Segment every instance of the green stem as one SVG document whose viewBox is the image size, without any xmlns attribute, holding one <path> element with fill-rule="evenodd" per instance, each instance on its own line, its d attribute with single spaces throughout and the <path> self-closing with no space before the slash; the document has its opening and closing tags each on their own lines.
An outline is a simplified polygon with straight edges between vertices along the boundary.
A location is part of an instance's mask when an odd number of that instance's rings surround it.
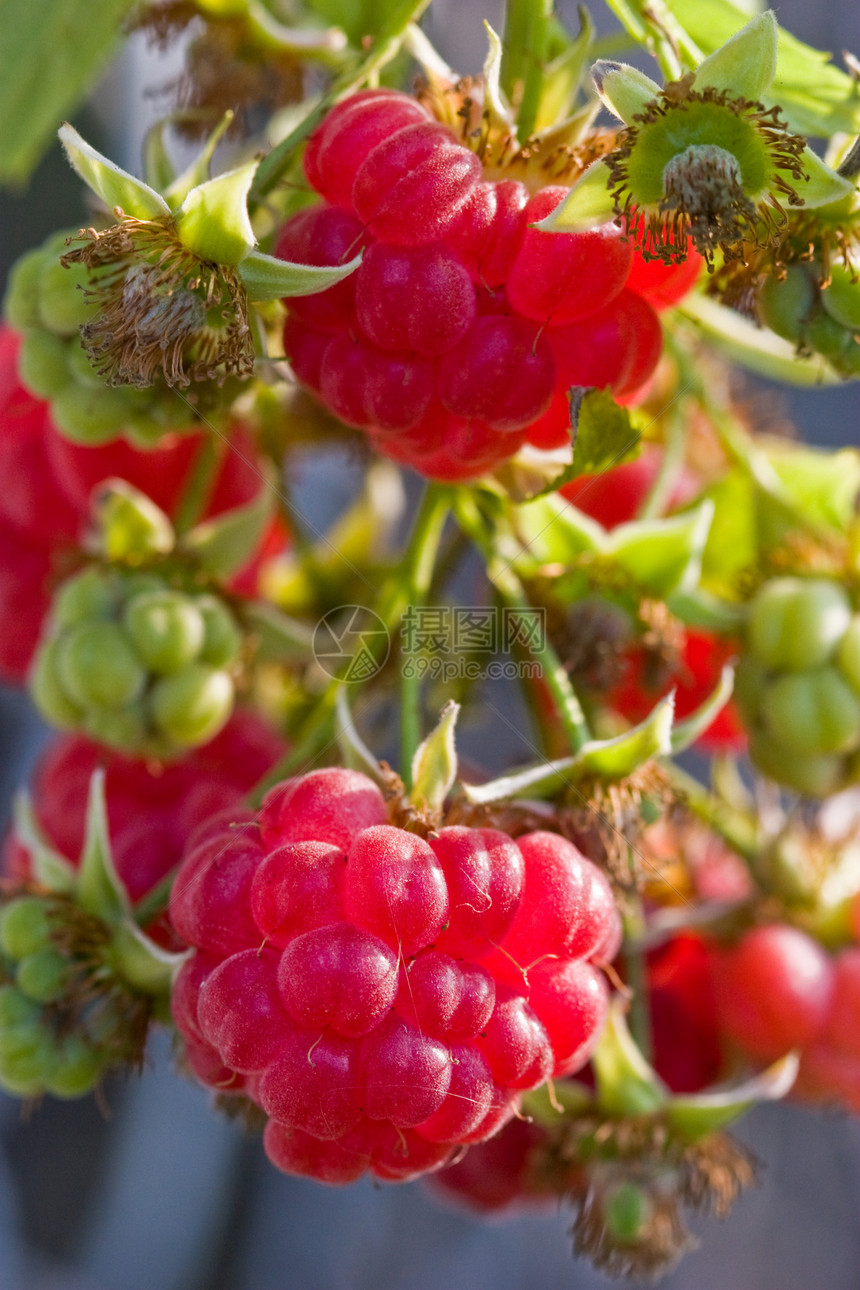
<svg viewBox="0 0 860 1290">
<path fill-rule="evenodd" d="M 501 88 L 511 103 L 514 99 L 516 87 L 525 78 L 525 56 L 527 45 L 532 0 L 507 0 L 505 8 L 505 20 L 502 40 L 503 53 L 500 77 Z"/>
<path fill-rule="evenodd" d="M 756 869 L 759 851 L 755 821 L 721 801 L 711 793 L 697 780 L 671 761 L 664 761 L 662 765 L 672 788 L 682 802 L 694 815 L 705 823 L 716 833 L 739 855 L 744 859 L 752 871 Z"/>
<path fill-rule="evenodd" d="M 669 432 L 664 446 L 659 470 L 639 510 L 638 518 L 644 520 L 658 517 L 664 513 L 669 503 L 683 460 L 686 442 L 686 421 L 683 411 L 684 405 L 675 404 L 669 419 Z"/>
<path fill-rule="evenodd" d="M 226 449 L 226 444 L 211 435 L 205 435 L 202 440 L 195 456 L 193 465 L 182 491 L 174 522 L 175 531 L 180 536 L 189 531 L 204 516 Z"/>
<path fill-rule="evenodd" d="M 548 25 L 552 16 L 553 0 L 532 0 L 527 7 L 529 18 L 525 55 L 523 91 L 517 114 L 519 142 L 524 143 L 534 131 L 538 115 L 543 88 L 544 73 L 547 51 Z"/>
<path fill-rule="evenodd" d="M 399 581 L 405 593 L 405 609 L 414 611 L 426 603 L 431 584 L 445 522 L 450 509 L 450 496 L 446 487 L 431 483 L 427 488 L 404 555 L 404 573 Z M 407 789 L 411 787 L 411 769 L 414 756 L 422 737 L 420 674 L 417 668 L 407 669 L 401 665 L 400 694 L 400 752 L 401 774 Z"/>
<path fill-rule="evenodd" d="M 624 935 L 623 958 L 626 982 L 632 993 L 628 1017 L 630 1031 L 642 1055 L 650 1063 L 653 1051 L 648 991 L 647 971 L 643 951 L 639 948 L 645 928 L 645 921 L 641 902 L 639 898 L 631 894 L 628 909 L 624 917 Z M 629 851 L 629 863 L 632 874 L 635 868 L 635 859 Z"/>
<path fill-rule="evenodd" d="M 494 549 L 483 519 L 473 499 L 462 497 L 457 509 L 458 521 L 485 559 L 487 576 L 508 608 L 522 615 L 527 627 L 533 620 L 534 608 L 529 602 L 521 582 L 508 563 L 499 556 Z M 527 647 L 532 656 L 540 665 L 544 679 L 557 706 L 559 717 L 573 753 L 577 752 L 593 737 L 583 710 L 566 670 L 552 646 L 545 638 L 534 641 L 530 632 Z"/>
<path fill-rule="evenodd" d="M 267 791 L 278 782 L 307 767 L 308 763 L 320 755 L 332 741 L 335 704 L 340 681 L 334 680 L 329 685 L 301 726 L 289 751 L 258 783 L 249 795 L 250 805 L 258 807 Z"/>
</svg>

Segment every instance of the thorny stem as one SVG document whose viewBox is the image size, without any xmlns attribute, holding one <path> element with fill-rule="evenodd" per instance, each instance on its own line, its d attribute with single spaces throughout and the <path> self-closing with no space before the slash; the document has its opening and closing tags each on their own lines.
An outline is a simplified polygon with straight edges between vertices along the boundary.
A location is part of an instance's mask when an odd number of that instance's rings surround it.
<svg viewBox="0 0 860 1290">
<path fill-rule="evenodd" d="M 524 11 L 524 19 L 518 19 L 517 26 L 524 26 L 524 44 L 521 53 L 522 92 L 517 113 L 519 141 L 524 144 L 535 128 L 542 93 L 549 23 L 552 17 L 553 0 L 509 0 L 509 14 L 518 8 Z"/>
</svg>

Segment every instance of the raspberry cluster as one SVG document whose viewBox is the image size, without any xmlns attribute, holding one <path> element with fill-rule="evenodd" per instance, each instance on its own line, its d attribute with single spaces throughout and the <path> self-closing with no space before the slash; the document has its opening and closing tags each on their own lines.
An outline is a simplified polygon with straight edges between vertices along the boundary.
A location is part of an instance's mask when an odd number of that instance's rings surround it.
<svg viewBox="0 0 860 1290">
<path fill-rule="evenodd" d="M 99 447 L 73 444 L 56 430 L 48 402 L 35 398 L 21 383 L 17 372 L 22 339 L 11 329 L 0 325 L 0 473 L 5 483 L 0 495 L 0 619 L 16 627 L 0 634 L 0 678 L 19 685 L 25 678 L 49 607 L 52 583 L 72 566 L 90 518 L 90 497 L 98 483 L 118 476 L 142 491 L 169 515 L 175 514 L 206 440 L 199 434 L 163 437 L 158 448 L 142 452 L 119 439 Z M 253 447 L 237 427 L 232 436 L 239 451 L 225 453 L 202 511 L 207 518 L 251 502 L 261 487 Z M 240 591 L 252 595 L 254 589 L 243 570 Z M 272 533 L 279 547 L 283 545 L 282 535 Z"/>
<path fill-rule="evenodd" d="M 522 1091 L 579 1068 L 588 1058 L 603 1023 L 607 986 L 594 964 L 616 945 L 620 923 L 604 876 L 573 845 L 555 834 L 537 832 L 516 840 L 494 829 L 446 827 L 426 839 L 390 824 L 383 797 L 373 782 L 355 771 L 331 768 L 286 781 L 268 793 L 258 819 L 203 830 L 182 863 L 171 894 L 170 915 L 175 931 L 197 951 L 179 972 L 172 998 L 175 1021 L 185 1039 L 188 1063 L 203 1082 L 218 1090 L 244 1093 L 269 1116 L 264 1141 L 269 1158 L 281 1169 L 332 1183 L 348 1183 L 368 1170 L 382 1179 L 405 1180 L 444 1164 L 455 1146 L 486 1140 L 512 1117 Z"/>
<path fill-rule="evenodd" d="M 158 574 L 92 566 L 63 584 L 54 599 L 49 626 L 34 660 L 32 694 L 44 717 L 62 729 L 84 730 L 100 742 L 133 752 L 166 755 L 207 742 L 224 726 L 233 708 L 235 670 L 243 635 L 230 610 L 218 596 L 208 593 L 192 594 L 173 588 Z"/>
<path fill-rule="evenodd" d="M 474 477 L 516 452 L 526 439 L 542 447 L 560 446 L 570 438 L 567 390 L 573 386 L 610 386 L 617 398 L 630 399 L 652 374 L 661 350 L 661 328 L 650 298 L 661 308 L 689 289 L 688 267 L 634 265 L 634 250 L 614 225 L 576 234 L 547 234 L 529 227 L 556 208 L 569 190 L 552 185 L 533 192 L 516 179 L 484 180 L 480 159 L 412 98 L 383 88 L 357 93 L 332 109 L 307 143 L 305 174 L 324 202 L 294 215 L 280 231 L 275 253 L 284 259 L 320 265 L 341 263 L 363 250 L 363 261 L 356 274 L 320 294 L 289 301 L 284 346 L 296 376 L 345 423 L 365 430 L 379 450 L 431 477 L 454 481 Z"/>
<path fill-rule="evenodd" d="M 744 654 L 737 672 L 736 697 L 750 736 L 750 756 L 757 766 L 774 780 L 811 796 L 825 796 L 856 781 L 860 764 L 860 614 L 856 614 L 844 589 L 837 581 L 821 578 L 784 577 L 767 582 L 750 603 Z"/>
</svg>

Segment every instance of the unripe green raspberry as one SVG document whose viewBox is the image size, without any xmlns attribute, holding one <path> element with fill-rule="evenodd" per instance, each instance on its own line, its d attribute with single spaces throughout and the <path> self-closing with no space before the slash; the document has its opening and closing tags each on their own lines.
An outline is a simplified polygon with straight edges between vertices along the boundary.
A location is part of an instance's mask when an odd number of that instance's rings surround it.
<svg viewBox="0 0 860 1290">
<path fill-rule="evenodd" d="M 117 437 L 122 433 L 129 411 L 127 393 L 104 385 L 99 388 L 89 388 L 80 384 L 67 372 L 68 383 L 52 400 L 52 417 L 58 429 L 71 441 L 87 445 L 99 445 Z"/>
<path fill-rule="evenodd" d="M 94 1088 L 103 1070 L 104 1060 L 97 1048 L 77 1034 L 70 1034 L 64 1038 L 58 1049 L 54 1068 L 45 1081 L 46 1091 L 57 1098 L 72 1099 L 84 1096 Z"/>
<path fill-rule="evenodd" d="M 860 699 L 834 667 L 822 668 L 782 674 L 768 684 L 762 693 L 760 711 L 768 734 L 788 750 L 806 755 L 847 751 L 856 745 L 860 737 Z"/>
<path fill-rule="evenodd" d="M 26 997 L 16 986 L 6 984 L 0 987 L 0 1034 L 12 1027 L 24 1022 L 33 1022 L 40 1016 L 40 1010 L 37 1004 Z"/>
<path fill-rule="evenodd" d="M 74 627 L 60 638 L 57 656 L 58 673 L 61 684 L 71 700 L 82 708 L 101 707 L 112 710 L 126 708 L 142 696 L 147 682 L 146 672 L 121 626 L 112 622 L 85 622 Z"/>
<path fill-rule="evenodd" d="M 66 268 L 60 261 L 59 256 L 47 255 L 37 285 L 39 322 L 42 328 L 61 336 L 72 336 L 95 314 L 97 307 L 87 300 L 84 290 L 88 280 L 88 273 L 84 266 L 76 264 Z"/>
<path fill-rule="evenodd" d="M 63 583 L 57 592 L 52 606 L 53 624 L 60 628 L 69 627 L 93 619 L 107 620 L 114 614 L 117 598 L 117 583 L 104 569 L 91 567 Z"/>
<path fill-rule="evenodd" d="M 796 670 L 818 667 L 829 661 L 851 620 L 851 609 L 847 596 L 835 582 L 819 579 L 804 579 L 789 577 L 767 582 L 750 604 L 747 635 L 750 647 L 759 660 L 771 669 Z"/>
<path fill-rule="evenodd" d="M 806 267 L 795 264 L 788 267 L 785 277 L 781 279 L 771 276 L 765 280 L 758 297 L 759 314 L 763 323 L 778 335 L 793 342 L 800 340 L 806 321 L 815 302 L 816 289 Z"/>
<path fill-rule="evenodd" d="M 851 332 L 822 309 L 808 323 L 805 333 L 805 339 L 814 351 L 835 362 L 849 347 L 852 341 Z"/>
<path fill-rule="evenodd" d="M 778 740 L 768 735 L 755 732 L 750 735 L 750 756 L 754 763 L 764 774 L 787 787 L 810 796 L 819 797 L 828 796 L 845 786 L 845 761 L 839 754 L 807 755 L 791 752 Z"/>
<path fill-rule="evenodd" d="M 127 603 L 123 616 L 123 626 L 138 656 L 150 671 L 159 674 L 172 674 L 197 658 L 203 645 L 205 632 L 203 616 L 188 596 L 176 591 L 166 589 L 159 591 L 145 592 L 135 596 Z"/>
<path fill-rule="evenodd" d="M 18 360 L 19 375 L 24 385 L 34 394 L 43 399 L 54 399 L 71 387 L 72 378 L 68 368 L 65 343 L 63 339 L 47 331 L 35 330 L 25 334 Z"/>
<path fill-rule="evenodd" d="M 74 381 L 87 388 L 103 390 L 107 388 L 103 377 L 97 373 L 81 343 L 79 337 L 75 335 L 68 339 L 66 346 L 66 359 L 68 369 Z"/>
<path fill-rule="evenodd" d="M 232 710 L 234 698 L 234 685 L 228 673 L 202 664 L 191 664 L 181 670 L 156 682 L 150 696 L 152 718 L 157 728 L 173 742 L 192 746 L 207 742 L 224 726 Z"/>
<path fill-rule="evenodd" d="M 835 662 L 841 673 L 849 682 L 854 690 L 860 694 L 860 616 L 854 615 L 837 648 Z"/>
<path fill-rule="evenodd" d="M 16 973 L 16 982 L 19 989 L 26 997 L 38 1003 L 48 1003 L 62 997 L 65 992 L 69 975 L 69 963 L 65 956 L 57 949 L 49 946 L 25 957 L 19 962 Z"/>
<path fill-rule="evenodd" d="M 0 949 L 11 959 L 20 960 L 43 949 L 49 944 L 51 935 L 51 922 L 45 901 L 36 897 L 19 897 L 0 909 Z"/>
<path fill-rule="evenodd" d="M 242 636 L 236 621 L 225 604 L 214 595 L 198 596 L 195 602 L 204 622 L 204 637 L 199 660 L 217 668 L 228 666 L 237 659 L 242 645 Z"/>
<path fill-rule="evenodd" d="M 50 1078 L 56 1063 L 56 1055 L 51 1035 L 39 1019 L 21 1022 L 0 1031 L 0 1086 L 19 1096 L 35 1096 L 43 1090 L 46 1079 Z"/>
<path fill-rule="evenodd" d="M 149 725 L 146 708 L 142 701 L 120 710 L 111 711 L 103 708 L 93 708 L 84 713 L 80 724 L 87 734 L 97 742 L 131 753 L 139 754 L 145 751 L 149 744 Z"/>
<path fill-rule="evenodd" d="M 16 261 L 11 270 L 3 304 L 3 311 L 10 326 L 18 332 L 39 326 L 37 285 L 45 263 L 44 251 L 39 247 L 27 252 Z"/>
<path fill-rule="evenodd" d="M 834 320 L 850 331 L 860 331 L 860 278 L 853 274 L 843 265 L 836 265 L 831 267 L 831 279 L 829 285 L 822 290 L 821 297 L 823 306 Z"/>
<path fill-rule="evenodd" d="M 42 643 L 36 655 L 30 680 L 30 694 L 38 710 L 49 723 L 65 730 L 73 730 L 81 724 L 83 709 L 69 698 L 59 678 L 59 655 L 62 642 L 56 638 Z"/>
</svg>

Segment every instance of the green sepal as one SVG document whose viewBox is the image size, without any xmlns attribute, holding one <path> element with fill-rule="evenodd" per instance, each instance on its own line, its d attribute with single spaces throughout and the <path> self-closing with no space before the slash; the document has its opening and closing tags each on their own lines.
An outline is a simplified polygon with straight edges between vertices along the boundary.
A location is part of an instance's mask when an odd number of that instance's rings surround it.
<svg viewBox="0 0 860 1290">
<path fill-rule="evenodd" d="M 409 795 L 411 803 L 420 809 L 426 809 L 435 814 L 439 813 L 456 779 L 458 763 L 455 741 L 455 728 L 461 705 L 450 699 L 443 709 L 436 727 L 419 746 L 414 755 L 411 769 L 413 786 Z"/>
<path fill-rule="evenodd" d="M 643 113 L 651 103 L 661 95 L 661 87 L 639 70 L 629 65 L 607 60 L 597 60 L 592 69 L 592 77 L 599 96 L 606 107 L 626 125 L 632 126 L 636 116 Z"/>
<path fill-rule="evenodd" d="M 192 951 L 171 952 L 156 943 L 129 918 L 124 918 L 118 924 L 111 939 L 110 955 L 115 972 L 137 992 L 150 995 L 169 995 L 171 984 L 176 972 Z"/>
<path fill-rule="evenodd" d="M 568 195 L 548 216 L 531 226 L 545 232 L 567 233 L 587 230 L 606 223 L 614 219 L 615 203 L 609 187 L 610 173 L 603 159 L 599 159 L 590 165 L 573 186 Z"/>
<path fill-rule="evenodd" d="M 200 151 L 184 171 L 162 188 L 163 196 L 172 210 L 176 211 L 195 187 L 205 184 L 209 177 L 209 169 L 216 147 L 232 123 L 235 114 L 229 109 L 211 133 Z M 160 162 L 159 170 L 163 173 L 164 163 Z M 156 153 L 156 158 L 160 161 L 160 156 Z"/>
<path fill-rule="evenodd" d="M 671 732 L 670 742 L 673 755 L 681 753 L 697 740 L 708 728 L 731 697 L 734 685 L 734 667 L 728 663 L 722 669 L 718 683 L 706 700 L 687 717 L 675 723 Z"/>
<path fill-rule="evenodd" d="M 646 1116 L 658 1113 L 666 1107 L 671 1096 L 666 1086 L 641 1053 L 628 1029 L 622 1000 L 617 996 L 611 1000 L 605 1024 L 591 1060 L 596 1086 L 596 1100 L 600 1109 L 615 1117 Z"/>
<path fill-rule="evenodd" d="M 194 187 L 187 194 L 176 212 L 176 233 L 183 245 L 205 261 L 232 266 L 239 265 L 256 246 L 256 238 L 248 215 L 247 200 L 258 163 L 257 159 Z"/>
<path fill-rule="evenodd" d="M 83 909 L 111 925 L 131 914 L 131 904 L 128 892 L 115 868 L 109 834 L 105 793 L 105 771 L 100 769 L 93 772 L 90 783 L 86 815 L 84 844 L 78 869 L 76 888 L 77 901 Z"/>
<path fill-rule="evenodd" d="M 586 553 L 602 554 L 606 549 L 607 533 L 598 522 L 578 509 L 555 491 L 523 504 L 515 513 L 516 530 L 523 543 L 523 550 L 514 562 L 526 572 L 532 572 L 534 567 L 549 563 L 570 564 Z"/>
<path fill-rule="evenodd" d="M 792 179 L 791 184 L 806 208 L 816 208 L 838 202 L 856 192 L 856 185 L 850 180 L 840 175 L 817 156 L 807 144 L 802 154 L 802 164 L 806 173 L 803 179 Z"/>
<path fill-rule="evenodd" d="M 24 790 L 15 795 L 13 806 L 14 833 L 29 854 L 32 877 L 36 882 L 54 892 L 68 895 L 74 891 L 77 879 L 75 867 L 51 845 L 36 820 L 29 794 Z"/>
<path fill-rule="evenodd" d="M 100 485 L 94 499 L 93 507 L 96 524 L 98 549 L 111 560 L 144 559 L 153 555 L 170 553 L 176 545 L 175 531 L 169 517 L 146 495 L 121 478 L 110 478 Z"/>
<path fill-rule="evenodd" d="M 347 768 L 358 771 L 368 776 L 380 785 L 383 783 L 380 764 L 359 735 L 347 696 L 346 687 L 338 688 L 335 700 L 335 736 L 343 765 Z"/>
<path fill-rule="evenodd" d="M 341 281 L 357 270 L 361 262 L 362 251 L 343 266 L 315 266 L 291 263 L 256 251 L 251 253 L 240 263 L 239 274 L 251 301 L 261 301 L 315 294 Z"/>
<path fill-rule="evenodd" d="M 709 342 L 728 358 L 755 373 L 792 385 L 808 387 L 840 383 L 839 377 L 825 360 L 817 356 L 809 358 L 798 355 L 795 346 L 712 299 L 700 294 L 691 294 L 678 307 L 678 312 L 696 325 Z"/>
<path fill-rule="evenodd" d="M 205 571 L 220 579 L 229 578 L 250 561 L 259 547 L 274 510 L 275 494 L 268 485 L 274 481 L 265 478 L 254 498 L 246 504 L 221 513 L 216 517 L 202 521 L 182 537 L 182 547 L 194 555 L 196 560 Z"/>
<path fill-rule="evenodd" d="M 666 518 L 630 522 L 620 525 L 611 532 L 606 547 L 606 554 L 627 573 L 639 588 L 655 596 L 664 598 L 676 590 L 689 590 L 697 586 L 701 575 L 702 557 L 715 508 L 711 499 L 704 499 L 694 510 Z"/>
<path fill-rule="evenodd" d="M 561 50 L 544 69 L 536 126 L 539 136 L 545 132 L 552 133 L 568 124 L 564 119 L 576 100 L 577 91 L 582 83 L 585 70 L 590 57 L 595 37 L 595 26 L 590 14 L 584 5 L 580 4 L 577 9 L 580 26 L 577 36 L 571 40 L 565 31 L 565 44 Z M 582 107 L 567 121 L 571 124 L 582 116 L 583 111 Z M 589 122 L 592 115 L 588 112 Z"/>
<path fill-rule="evenodd" d="M 674 691 L 660 700 L 645 720 L 618 736 L 603 740 L 590 740 L 573 756 L 528 766 L 482 785 L 463 784 L 465 797 L 474 804 L 487 804 L 515 797 L 549 798 L 586 776 L 610 782 L 626 778 L 656 756 L 665 756 L 671 752 L 671 734 L 675 700 Z"/>
<path fill-rule="evenodd" d="M 501 71 L 503 55 L 502 39 L 485 19 L 484 26 L 488 38 L 489 48 L 483 69 L 484 91 L 484 107 L 489 117 L 490 127 L 499 126 L 513 133 L 516 129 L 516 123 L 512 114 L 504 99 L 501 88 Z"/>
<path fill-rule="evenodd" d="M 701 587 L 691 589 L 677 590 L 667 597 L 667 605 L 671 613 L 687 626 L 718 633 L 738 633 L 742 628 L 745 615 L 742 606 L 719 598 Z"/>
<path fill-rule="evenodd" d="M 170 215 L 170 209 L 162 197 L 149 186 L 116 165 L 86 142 L 70 124 L 65 123 L 58 132 L 61 143 L 72 166 L 92 191 L 103 200 L 111 211 L 118 207 L 127 215 L 140 219 L 159 219 Z"/>
<path fill-rule="evenodd" d="M 665 1107 L 664 1118 L 675 1132 L 689 1141 L 694 1141 L 726 1127 L 744 1115 L 759 1103 L 783 1099 L 793 1086 L 799 1067 L 799 1055 L 795 1052 L 791 1052 L 754 1077 L 742 1084 L 716 1092 L 672 1096 Z"/>
<path fill-rule="evenodd" d="M 287 659 L 307 660 L 312 657 L 313 643 L 313 632 L 304 624 L 291 618 L 267 601 L 250 601 L 243 606 L 242 615 L 243 623 L 256 639 L 255 657 L 260 660 L 283 661 Z"/>
<path fill-rule="evenodd" d="M 755 102 L 760 100 L 775 78 L 777 62 L 778 25 L 773 10 L 766 10 L 754 18 L 723 45 L 705 59 L 695 71 L 695 88 L 713 87 L 718 90 L 726 90 Z"/>
</svg>

